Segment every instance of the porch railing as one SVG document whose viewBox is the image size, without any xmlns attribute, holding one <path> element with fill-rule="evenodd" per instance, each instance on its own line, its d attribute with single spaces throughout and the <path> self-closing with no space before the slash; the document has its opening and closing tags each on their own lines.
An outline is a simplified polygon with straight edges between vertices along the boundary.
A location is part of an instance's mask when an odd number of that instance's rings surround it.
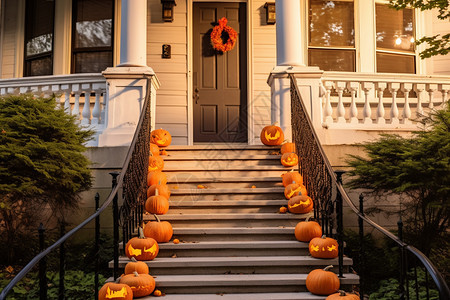
<svg viewBox="0 0 450 300">
<path fill-rule="evenodd" d="M 426 295 L 429 300 L 429 288 L 428 277 L 430 277 L 438 289 L 441 300 L 450 299 L 450 290 L 442 276 L 428 258 L 419 250 L 401 241 L 401 225 L 399 229 L 399 238 L 367 217 L 363 210 L 363 197 L 360 195 L 360 209 L 358 210 L 349 197 L 342 184 L 342 171 L 333 171 L 332 167 L 325 154 L 299 92 L 295 75 L 290 74 L 291 89 L 292 121 L 293 139 L 296 144 L 299 158 L 299 167 L 309 194 L 313 200 L 315 205 L 314 216 L 321 221 L 324 233 L 332 236 L 336 235 L 339 246 L 339 276 L 343 278 L 343 203 L 345 202 L 358 217 L 359 221 L 360 251 L 361 255 L 360 260 L 368 259 L 362 255 L 364 247 L 364 222 L 380 232 L 397 244 L 400 249 L 399 291 L 400 299 L 409 299 L 415 297 L 409 293 L 408 268 L 419 265 L 425 269 L 426 279 Z M 360 276 L 360 298 L 364 299 L 364 292 L 362 283 L 365 278 Z M 416 299 L 419 299 L 417 279 L 417 272 L 415 272 L 415 291 Z M 336 230 L 332 229 L 336 221 L 337 226 Z M 365 270 L 361 270 L 359 276 L 363 275 Z M 331 198 L 334 193 L 336 198 Z"/>
</svg>

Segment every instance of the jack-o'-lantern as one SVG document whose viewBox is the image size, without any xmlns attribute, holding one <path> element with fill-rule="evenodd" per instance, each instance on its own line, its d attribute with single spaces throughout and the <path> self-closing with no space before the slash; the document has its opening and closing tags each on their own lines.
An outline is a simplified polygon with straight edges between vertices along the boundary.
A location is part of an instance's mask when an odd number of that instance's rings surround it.
<svg viewBox="0 0 450 300">
<path fill-rule="evenodd" d="M 171 194 L 170 188 L 165 184 L 159 184 L 158 182 L 158 184 L 148 187 L 147 192 L 147 198 L 151 197 L 151 196 L 155 195 L 156 189 L 158 189 L 159 195 L 161 195 L 169 199 Z"/>
<path fill-rule="evenodd" d="M 295 150 L 295 144 L 291 142 L 285 142 L 287 143 L 283 143 L 280 152 L 281 150 L 281 154 L 289 153 L 294 152 L 295 154 L 296 150 L 295 152 L 296 148 Z"/>
<path fill-rule="evenodd" d="M 298 158 L 297 154 L 290 152 L 292 153 L 286 153 L 282 155 L 281 160 L 281 164 L 284 166 L 289 167 L 296 166 L 298 163 Z"/>
<path fill-rule="evenodd" d="M 334 273 L 328 270 L 334 266 L 330 265 L 323 269 L 316 269 L 312 271 L 307 275 L 306 282 L 306 286 L 309 292 L 319 295 L 329 295 L 338 291 L 340 286 L 340 282 L 338 276 Z"/>
<path fill-rule="evenodd" d="M 141 227 L 138 228 L 139 233 L 139 237 L 135 237 L 129 240 L 126 245 L 124 250 L 127 257 L 131 259 L 133 256 L 136 260 L 141 261 L 152 260 L 158 255 L 159 251 L 159 247 L 157 242 L 152 238 L 146 238 L 143 233 L 143 231 Z"/>
<path fill-rule="evenodd" d="M 121 277 L 120 283 L 127 284 L 131 289 L 133 293 L 133 298 L 143 297 L 149 295 L 154 291 L 155 287 L 155 280 L 151 275 L 147 274 L 139 274 L 136 272 Z"/>
<path fill-rule="evenodd" d="M 297 224 L 295 228 L 295 236 L 298 241 L 305 242 L 309 242 L 314 238 L 323 236 L 322 235 L 322 229 L 320 225 L 316 222 L 314 221 L 309 221 L 310 217 L 309 217 L 304 221 L 302 221 Z"/>
<path fill-rule="evenodd" d="M 101 300 L 132 300 L 133 298 L 133 294 L 132 290 L 129 285 L 118 283 L 110 282 L 103 284 L 103 287 L 99 290 L 99 294 L 98 299 Z"/>
<path fill-rule="evenodd" d="M 159 192 L 157 188 L 155 191 L 155 195 L 150 197 L 146 200 L 145 207 L 146 211 L 152 214 L 155 214 L 162 215 L 167 213 L 169 209 L 169 202 L 167 198 L 161 195 L 159 195 Z"/>
<path fill-rule="evenodd" d="M 145 226 L 144 227 L 144 236 L 154 238 L 158 243 L 162 243 L 169 242 L 172 237 L 173 233 L 173 229 L 171 224 L 167 221 L 163 221 L 161 222 L 157 215 L 154 215 L 156 222 L 147 222 Z"/>
<path fill-rule="evenodd" d="M 336 258 L 338 255 L 338 243 L 335 239 L 329 238 L 324 235 L 321 237 L 317 237 L 312 239 L 309 244 L 309 251 L 312 257 L 319 258 Z"/>
<path fill-rule="evenodd" d="M 282 180 L 284 188 L 285 187 L 294 182 L 295 182 L 301 185 L 303 184 L 303 179 L 302 175 L 299 172 L 292 170 L 288 172 L 287 172 L 282 175 Z"/>
<path fill-rule="evenodd" d="M 147 264 L 141 261 L 137 261 L 133 256 L 131 259 L 131 262 L 127 263 L 125 267 L 124 272 L 125 275 L 132 274 L 135 272 L 139 273 L 140 274 L 147 274 L 149 273 L 149 269 Z"/>
<path fill-rule="evenodd" d="M 350 293 L 346 293 L 345 291 L 341 290 L 339 290 L 338 293 L 333 294 L 328 296 L 325 300 L 358 300 L 361 298 L 358 295 Z"/>
<path fill-rule="evenodd" d="M 294 181 L 293 183 L 285 187 L 284 195 L 288 200 L 295 196 L 300 195 L 307 195 L 307 191 L 305 186 L 297 183 L 297 182 Z"/>
<path fill-rule="evenodd" d="M 166 147 L 170 145 L 172 140 L 172 138 L 170 134 L 167 130 L 161 129 L 156 129 L 158 130 L 153 130 L 151 133 L 151 142 L 155 144 L 160 147 Z"/>
<path fill-rule="evenodd" d="M 148 172 L 157 171 L 161 171 L 164 167 L 164 161 L 162 157 L 158 155 L 159 156 L 154 156 L 152 155 L 149 157 Z"/>
<path fill-rule="evenodd" d="M 167 179 L 166 174 L 160 171 L 151 171 L 153 172 L 149 172 L 147 176 L 147 185 L 150 186 L 158 184 L 165 184 L 167 183 Z"/>
<path fill-rule="evenodd" d="M 303 214 L 308 213 L 313 209 L 314 203 L 313 205 L 313 200 L 309 197 L 305 195 L 297 195 L 299 196 L 292 197 L 288 202 L 288 208 L 289 212 L 297 214 Z"/>
<path fill-rule="evenodd" d="M 160 155 L 160 151 L 159 147 L 155 144 L 154 143 L 150 143 L 150 151 L 151 155 L 155 156 L 159 156 Z"/>
<path fill-rule="evenodd" d="M 264 145 L 268 145 L 272 146 L 275 145 L 279 145 L 283 142 L 284 138 L 284 134 L 282 130 L 279 126 L 275 125 L 278 123 L 275 123 L 275 124 L 264 127 L 261 133 L 260 137 L 261 141 Z"/>
</svg>

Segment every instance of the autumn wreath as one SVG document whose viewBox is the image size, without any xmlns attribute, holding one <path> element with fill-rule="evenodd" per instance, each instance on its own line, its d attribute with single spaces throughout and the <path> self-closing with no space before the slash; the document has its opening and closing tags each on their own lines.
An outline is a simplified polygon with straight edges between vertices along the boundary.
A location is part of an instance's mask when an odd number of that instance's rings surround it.
<svg viewBox="0 0 450 300">
<path fill-rule="evenodd" d="M 211 36 L 211 42 L 214 49 L 222 52 L 226 52 L 232 50 L 234 47 L 236 43 L 237 37 L 237 33 L 234 29 L 227 25 L 228 20 L 224 17 L 219 20 L 219 25 L 215 26 L 212 31 Z M 223 43 L 222 34 L 224 30 L 228 34 L 228 38 L 226 42 L 227 43 Z"/>
</svg>

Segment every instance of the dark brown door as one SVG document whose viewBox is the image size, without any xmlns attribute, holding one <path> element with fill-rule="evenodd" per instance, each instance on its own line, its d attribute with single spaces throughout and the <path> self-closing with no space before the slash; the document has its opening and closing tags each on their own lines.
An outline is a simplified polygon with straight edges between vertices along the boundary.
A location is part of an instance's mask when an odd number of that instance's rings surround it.
<svg viewBox="0 0 450 300">
<path fill-rule="evenodd" d="M 194 3 L 193 32 L 193 63 L 193 80 L 194 142 L 247 142 L 247 137 L 247 86 L 246 29 L 246 14 L 245 3 L 201 3 Z M 227 25 L 233 28 L 238 34 L 238 39 L 234 48 L 224 53 L 214 50 L 211 44 L 210 35 L 214 26 L 218 25 L 218 20 L 225 16 L 228 21 Z M 225 33 L 222 38 L 226 38 Z"/>
</svg>

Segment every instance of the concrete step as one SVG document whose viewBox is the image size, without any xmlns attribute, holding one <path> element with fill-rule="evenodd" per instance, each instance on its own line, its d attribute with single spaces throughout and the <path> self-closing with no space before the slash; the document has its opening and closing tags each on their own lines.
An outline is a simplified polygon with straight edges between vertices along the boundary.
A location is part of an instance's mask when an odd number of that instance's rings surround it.
<svg viewBox="0 0 450 300">
<path fill-rule="evenodd" d="M 309 254 L 308 245 L 310 244 L 297 241 L 203 241 L 201 242 L 182 242 L 178 244 L 171 243 L 159 243 L 160 250 L 158 256 L 159 257 L 171 257 L 175 255 L 178 257 L 192 257 L 223 256 L 260 256 L 264 255 L 275 256 L 303 256 Z"/>
<path fill-rule="evenodd" d="M 165 148 L 168 155 L 162 157 L 175 157 L 198 156 L 215 157 L 226 156 L 247 155 L 270 155 L 279 152 L 281 147 L 279 146 L 250 145 L 239 144 L 207 144 L 203 145 L 194 145 L 188 146 L 176 145 Z"/>
<path fill-rule="evenodd" d="M 221 241 L 259 241 L 263 240 L 268 241 L 296 241 L 294 231 L 295 227 L 291 226 L 256 227 L 244 227 L 223 227 L 219 228 L 189 227 L 174 227 L 173 232 L 174 238 L 176 238 L 183 242 Z"/>
<path fill-rule="evenodd" d="M 277 192 L 265 193 L 247 193 L 243 194 L 223 193 L 209 193 L 204 192 L 185 194 L 171 194 L 170 200 L 183 202 L 184 201 L 190 202 L 201 201 L 220 201 L 225 200 L 232 201 L 230 200 L 241 201 L 266 200 L 286 200 L 283 193 L 276 191 Z"/>
<path fill-rule="evenodd" d="M 232 177 L 228 178 L 224 177 L 215 178 L 211 177 L 195 177 L 190 174 L 186 176 L 188 174 L 181 174 L 181 176 L 170 176 L 170 180 L 167 185 L 172 189 L 197 189 L 197 185 L 202 185 L 211 188 L 250 188 L 253 186 L 260 188 L 265 187 L 282 187 L 282 180 L 281 176 L 271 177 Z"/>
<path fill-rule="evenodd" d="M 180 180 L 175 179 L 179 177 L 203 178 L 206 177 L 218 179 L 228 177 L 237 177 L 241 178 L 252 177 L 257 177 L 261 176 L 268 177 L 277 177 L 281 178 L 281 175 L 291 170 L 291 168 L 284 167 L 280 165 L 281 166 L 251 166 L 239 168 L 223 169 L 210 169 L 206 170 L 199 168 L 187 170 L 179 169 L 168 169 L 164 168 L 164 173 L 166 173 L 169 183 L 176 183 Z M 295 168 L 296 171 L 299 168 Z"/>
<path fill-rule="evenodd" d="M 177 214 L 184 213 L 188 214 L 213 213 L 267 213 L 265 212 L 278 213 L 280 206 L 287 206 L 287 200 L 217 200 L 213 201 L 209 200 L 203 201 L 202 200 L 196 201 L 188 200 L 186 201 L 169 199 L 170 209 L 170 214 Z"/>
<path fill-rule="evenodd" d="M 153 276 L 158 275 L 168 275 L 172 274 L 183 275 L 194 274 L 192 275 L 221 274 L 288 274 L 308 273 L 314 269 L 323 268 L 329 265 L 338 265 L 338 259 L 319 259 L 308 256 L 266 256 L 254 256 L 248 257 L 244 256 L 226 257 L 219 257 L 215 256 L 211 257 L 157 257 L 151 261 L 146 261 Z M 119 267 L 124 268 L 126 264 L 131 260 L 126 257 L 119 257 Z M 352 264 L 352 260 L 348 258 L 344 258 L 344 272 L 348 272 L 348 266 Z M 112 260 L 109 267 L 113 267 Z"/>
<path fill-rule="evenodd" d="M 312 294 L 308 292 L 279 292 L 275 293 L 250 293 L 228 294 L 223 293 L 215 294 L 164 294 L 164 300 L 213 300 L 217 299 L 228 300 L 291 300 L 295 299 L 300 300 L 322 300 L 326 298 L 326 296 L 320 296 Z M 148 297 L 138 298 L 144 300 L 150 300 L 155 298 L 150 296 Z"/>
<path fill-rule="evenodd" d="M 177 161 L 181 162 L 188 161 L 229 161 L 227 160 L 234 161 L 236 160 L 241 161 L 269 161 L 274 160 L 279 162 L 281 158 L 281 155 L 259 154 L 255 154 L 239 153 L 224 154 L 220 151 L 215 151 L 212 156 L 210 151 L 210 154 L 202 153 L 205 155 L 199 155 L 199 153 L 193 152 L 186 152 L 184 156 L 179 153 L 175 157 L 174 155 L 162 156 L 165 162 Z"/>
<path fill-rule="evenodd" d="M 195 170 L 199 169 L 206 170 L 230 170 L 237 169 L 239 170 L 245 167 L 250 168 L 257 169 L 260 167 L 264 168 L 269 167 L 278 167 L 285 168 L 281 163 L 279 159 L 266 159 L 262 160 L 170 160 L 164 162 L 164 170 L 170 171 L 173 170 Z"/>
<path fill-rule="evenodd" d="M 280 186 L 281 187 L 271 187 L 265 188 L 267 187 L 247 188 L 209 188 L 206 184 L 205 188 L 185 189 L 171 189 L 171 195 L 177 195 L 208 194 L 268 194 L 275 193 L 284 194 L 284 187 Z"/>
</svg>

